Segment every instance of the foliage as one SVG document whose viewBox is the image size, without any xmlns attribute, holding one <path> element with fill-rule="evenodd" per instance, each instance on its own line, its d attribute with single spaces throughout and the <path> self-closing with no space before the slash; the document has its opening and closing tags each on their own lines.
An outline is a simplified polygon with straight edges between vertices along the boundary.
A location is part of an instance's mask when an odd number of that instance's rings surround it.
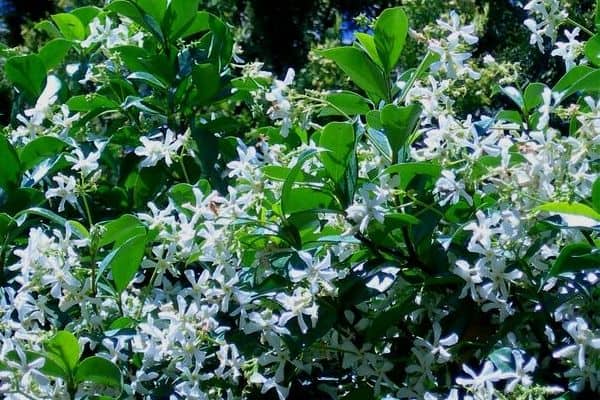
<svg viewBox="0 0 600 400">
<path fill-rule="evenodd" d="M 598 120 L 600 114 L 597 28 L 586 20 L 574 21 L 558 0 L 532 0 L 523 6 L 530 52 L 544 51 L 563 60 L 566 72 L 555 78 L 551 65 L 545 82 L 530 82 L 515 76 L 518 65 L 478 53 L 479 35 L 490 15 L 485 9 L 463 16 L 454 10 L 435 17 L 435 25 L 411 30 L 411 14 L 425 3 L 416 1 L 383 10 L 375 19 L 363 18 L 363 29 L 348 46 L 332 40 L 312 53 L 316 64 L 326 66 L 333 75 L 316 78 L 318 69 L 308 65 L 299 87 L 291 67 L 280 80 L 259 63 L 236 60 L 236 33 L 220 17 L 200 7 L 200 0 L 114 0 L 102 7 L 85 6 L 58 13 L 35 26 L 49 38 L 34 49 L 4 49 L 4 73 L 14 95 L 10 120 L 0 136 L 0 190 L 0 392 L 7 399 L 97 399 L 116 398 L 223 399 L 285 398 L 382 399 L 488 399 L 571 398 L 569 391 L 590 398 L 599 390 L 600 342 L 598 306 L 600 199 Z M 578 28 L 560 37 L 559 29 Z"/>
</svg>

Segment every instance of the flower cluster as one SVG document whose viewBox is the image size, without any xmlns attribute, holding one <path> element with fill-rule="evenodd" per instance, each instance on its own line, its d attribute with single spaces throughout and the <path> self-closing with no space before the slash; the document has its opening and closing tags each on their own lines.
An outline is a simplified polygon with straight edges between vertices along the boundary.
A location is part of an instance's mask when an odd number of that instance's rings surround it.
<svg viewBox="0 0 600 400">
<path fill-rule="evenodd" d="M 52 25 L 76 51 L 38 77 L 32 65 L 43 61 L 43 51 L 6 61 L 18 94 L 12 124 L 0 139 L 3 166 L 0 184 L 0 396 L 9 399 L 165 398 L 176 399 L 333 398 L 488 400 L 549 397 L 568 391 L 595 393 L 600 389 L 600 346 L 598 236 L 600 221 L 600 110 L 596 67 L 578 65 L 578 29 L 567 33 L 568 43 L 555 42 L 570 72 L 554 86 L 535 82 L 524 88 L 502 87 L 501 93 L 515 104 L 486 114 L 481 108 L 464 117 L 455 111 L 451 85 L 480 74 L 465 63 L 478 40 L 473 23 L 464 25 L 455 11 L 437 21 L 445 37 L 430 41 L 427 55 L 417 68 L 401 73 L 398 63 L 409 26 L 402 8 L 386 9 L 374 24 L 373 35 L 357 36 L 357 45 L 323 51 L 354 83 L 354 91 L 302 92 L 293 87 L 293 69 L 280 81 L 256 63 L 231 68 L 233 39 L 227 25 L 211 14 L 186 8 L 189 2 L 170 1 L 162 12 L 153 2 L 110 2 L 104 9 L 86 8 L 62 18 L 76 22 Z M 557 1 L 531 1 L 524 7 L 543 22 L 525 22 L 536 35 L 552 37 L 566 16 Z M 252 132 L 240 132 L 236 119 L 243 108 L 262 114 Z M 11 72 L 17 65 L 31 75 L 24 81 Z M 80 23 L 84 35 L 71 32 Z"/>
</svg>

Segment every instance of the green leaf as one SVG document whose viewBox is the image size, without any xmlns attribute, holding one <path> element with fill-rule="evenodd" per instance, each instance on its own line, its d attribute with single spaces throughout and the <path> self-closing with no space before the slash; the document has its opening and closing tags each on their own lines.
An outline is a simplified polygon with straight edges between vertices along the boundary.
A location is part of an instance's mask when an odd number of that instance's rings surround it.
<svg viewBox="0 0 600 400">
<path fill-rule="evenodd" d="M 96 356 L 92 356 L 83 360 L 78 366 L 75 376 L 75 380 L 77 383 L 86 382 L 90 382 L 111 387 L 122 391 L 122 374 L 118 367 L 110 361 L 104 358 Z"/>
<path fill-rule="evenodd" d="M 37 207 L 33 207 L 21 211 L 17 213 L 14 217 L 15 219 L 23 215 L 36 215 L 47 219 L 53 222 L 62 227 L 65 227 L 67 223 L 71 222 L 49 210 L 42 208 Z M 71 226 L 74 227 L 73 232 L 78 238 L 83 239 L 87 238 L 87 231 L 82 231 L 75 226 Z"/>
<path fill-rule="evenodd" d="M 82 351 L 76 337 L 71 333 L 67 331 L 58 331 L 47 343 L 45 347 L 47 355 L 67 372 L 71 377 L 77 366 Z"/>
<path fill-rule="evenodd" d="M 574 83 L 563 93 L 562 100 L 564 100 L 573 94 L 578 92 L 593 93 L 600 92 L 600 68 L 592 71 L 586 75 L 582 77 Z"/>
<path fill-rule="evenodd" d="M 354 83 L 369 94 L 373 94 L 377 97 L 372 100 L 388 99 L 389 96 L 387 88 L 387 84 L 382 70 L 367 56 L 365 52 L 356 47 L 338 47 L 336 48 L 328 49 L 321 52 L 323 56 L 334 61 L 349 77 Z"/>
<path fill-rule="evenodd" d="M 406 189 L 414 177 L 418 175 L 424 175 L 432 177 L 433 179 L 437 179 L 441 175 L 442 167 L 438 164 L 431 162 L 412 162 L 410 163 L 402 163 L 393 165 L 387 168 L 381 173 L 382 175 L 387 174 L 389 175 L 394 174 L 398 174 L 400 178 L 399 188 Z"/>
<path fill-rule="evenodd" d="M 286 203 L 286 212 L 290 214 L 298 213 L 303 211 L 337 209 L 335 200 L 332 195 L 322 190 L 305 187 L 300 187 L 296 188 L 292 188 L 289 193 Z"/>
<path fill-rule="evenodd" d="M 566 245 L 560 252 L 549 273 L 552 276 L 556 276 L 568 272 L 578 272 L 590 269 L 596 269 L 600 268 L 600 252 L 596 249 L 592 248 L 587 242 Z"/>
<path fill-rule="evenodd" d="M 528 113 L 534 109 L 538 107 L 543 103 L 542 94 L 544 90 L 547 86 L 541 83 L 530 83 L 526 88 L 524 94 L 524 99 L 525 111 Z"/>
<path fill-rule="evenodd" d="M 20 91 L 24 92 L 32 99 L 37 99 L 41 93 L 46 83 L 46 66 L 43 60 L 40 56 L 33 54 L 28 55 L 11 57 L 6 62 L 4 70 L 6 76 Z"/>
<path fill-rule="evenodd" d="M 383 68 L 383 64 L 377 52 L 377 49 L 375 44 L 375 40 L 373 36 L 369 34 L 360 32 L 355 32 L 355 36 L 359 43 L 363 49 L 376 64 L 382 68 Z"/>
<path fill-rule="evenodd" d="M 340 182 L 344 175 L 348 167 L 350 157 L 354 150 L 355 142 L 355 137 L 354 130 L 351 124 L 343 122 L 331 122 L 325 126 L 321 132 L 319 143 L 319 147 L 328 150 L 324 152 L 320 153 L 320 158 L 329 176 L 336 184 Z"/>
<path fill-rule="evenodd" d="M 160 43 L 164 42 L 164 36 L 160 28 L 160 24 L 151 14 L 147 13 L 137 4 L 126 0 L 115 0 L 105 7 L 105 11 L 112 11 L 127 17 L 129 18 L 152 34 Z M 153 0 L 146 0 L 149 2 Z"/>
<path fill-rule="evenodd" d="M 15 150 L 6 137 L 0 135 L 0 187 L 9 190 L 19 187 L 21 179 L 21 167 L 19 159 Z"/>
<path fill-rule="evenodd" d="M 106 257 L 112 256 L 108 264 L 111 268 L 113 278 L 117 292 L 122 292 L 129 284 L 135 275 L 139 268 L 144 254 L 146 242 L 146 234 L 145 233 L 130 238 Z"/>
<path fill-rule="evenodd" d="M 385 9 L 375 21 L 374 36 L 375 43 L 378 55 L 382 62 L 385 71 L 389 73 L 397 64 L 404 46 L 408 30 L 408 19 L 403 9 L 399 7 Z"/>
<path fill-rule="evenodd" d="M 203 64 L 197 64 L 192 67 L 192 78 L 194 85 L 198 88 L 198 93 L 195 99 L 202 103 L 209 101 L 218 94 L 221 86 L 219 70 L 212 64 L 207 63 Z"/>
<path fill-rule="evenodd" d="M 398 158 L 398 153 L 406 144 L 409 137 L 417 127 L 422 110 L 420 106 L 416 104 L 408 105 L 410 106 L 400 107 L 392 104 L 388 104 L 381 110 L 381 121 L 384 127 L 386 136 L 390 145 L 392 152 L 392 162 L 397 162 Z"/>
<path fill-rule="evenodd" d="M 600 213 L 600 177 L 597 177 L 592 187 L 592 203 L 593 207 L 596 211 Z"/>
<path fill-rule="evenodd" d="M 523 124 L 523 120 L 521 115 L 518 111 L 512 110 L 500 110 L 496 115 L 495 119 L 498 121 L 503 121 L 512 122 L 521 125 Z"/>
<path fill-rule="evenodd" d="M 41 136 L 29 142 L 21 149 L 19 157 L 20 159 L 22 169 L 25 171 L 37 166 L 39 162 L 45 159 L 58 156 L 63 149 L 69 145 L 57 137 L 49 136 Z"/>
<path fill-rule="evenodd" d="M 295 182 L 298 176 L 301 172 L 301 168 L 306 161 L 317 154 L 317 149 L 306 149 L 299 157 L 294 166 L 288 175 L 283 185 L 281 195 L 281 207 L 285 218 L 286 215 L 290 214 L 287 208 L 288 204 L 292 202 L 292 189 Z"/>
<path fill-rule="evenodd" d="M 59 30 L 65 39 L 70 40 L 84 40 L 86 35 L 85 34 L 85 28 L 84 26 L 78 17 L 72 14 L 65 13 L 61 13 L 50 16 L 51 18 L 58 27 Z"/>
<path fill-rule="evenodd" d="M 142 10 L 153 18 L 154 20 L 160 24 L 164 19 L 167 8 L 167 0 L 134 0 Z"/>
<path fill-rule="evenodd" d="M 84 27 L 86 32 L 86 37 L 89 33 L 89 28 L 88 26 L 96 16 L 100 13 L 101 9 L 97 7 L 93 6 L 84 6 L 71 10 L 70 13 L 78 18 L 81 22 Z"/>
<path fill-rule="evenodd" d="M 344 115 L 352 116 L 355 115 L 364 115 L 371 111 L 372 103 L 367 99 L 351 91 L 337 91 L 328 93 L 325 99 L 330 104 L 322 109 L 319 115 L 321 116 Z"/>
<path fill-rule="evenodd" d="M 102 247 L 115 242 L 115 247 L 119 247 L 132 237 L 145 233 L 144 225 L 140 222 L 138 218 L 129 214 L 125 214 L 114 220 L 108 222 L 103 225 L 104 231 L 99 240 L 98 246 Z"/>
<path fill-rule="evenodd" d="M 101 111 L 108 110 L 119 109 L 119 104 L 113 100 L 105 96 L 95 93 L 91 93 L 84 95 L 74 96 L 67 101 L 67 105 L 71 111 L 76 112 Z"/>
<path fill-rule="evenodd" d="M 595 70 L 593 68 L 586 65 L 578 65 L 569 70 L 565 75 L 563 75 L 553 88 L 553 92 L 564 92 L 568 90 L 571 86 L 584 77 Z"/>
<path fill-rule="evenodd" d="M 45 65 L 47 72 L 53 69 L 61 64 L 71 48 L 72 48 L 73 44 L 71 41 L 63 38 L 57 38 L 52 40 L 47 43 L 40 49 L 39 54 Z"/>
<path fill-rule="evenodd" d="M 160 80 L 155 76 L 147 72 L 143 72 L 134 72 L 127 76 L 127 79 L 132 80 L 140 80 L 154 87 L 165 90 L 167 89 L 167 86 Z"/>
<path fill-rule="evenodd" d="M 592 208 L 580 203 L 554 202 L 541 205 L 535 208 L 536 211 L 543 211 L 552 213 L 557 214 L 564 214 L 580 216 L 593 219 L 600 223 L 600 213 L 597 212 Z"/>
<path fill-rule="evenodd" d="M 212 18 L 216 18 L 215 16 L 205 11 L 200 11 L 195 14 L 195 17 L 191 23 L 189 27 L 187 27 L 185 31 L 181 33 L 180 37 L 185 38 L 203 32 L 210 30 L 210 22 Z"/>
<path fill-rule="evenodd" d="M 525 105 L 523 97 L 519 90 L 517 88 L 510 86 L 506 87 L 502 87 L 500 88 L 501 92 L 511 99 L 520 109 L 524 109 Z"/>
<path fill-rule="evenodd" d="M 200 1 L 198 0 L 172 0 L 169 5 L 167 16 L 165 22 L 168 27 L 168 35 L 170 40 L 174 40 L 180 37 L 193 23 L 196 17 Z"/>
<path fill-rule="evenodd" d="M 584 48 L 584 53 L 586 57 L 590 62 L 596 66 L 600 66 L 600 34 L 596 34 L 586 41 Z"/>
<path fill-rule="evenodd" d="M 595 21 L 594 19 L 596 30 L 600 30 L 600 0 L 598 0 L 596 1 L 595 14 Z"/>
</svg>

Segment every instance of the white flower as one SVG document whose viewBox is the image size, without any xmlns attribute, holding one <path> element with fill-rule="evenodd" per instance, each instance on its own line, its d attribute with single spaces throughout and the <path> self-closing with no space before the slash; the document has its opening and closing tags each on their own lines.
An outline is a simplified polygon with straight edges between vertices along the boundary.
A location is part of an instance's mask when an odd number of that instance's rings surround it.
<svg viewBox="0 0 600 400">
<path fill-rule="evenodd" d="M 441 28 L 450 32 L 450 35 L 446 38 L 450 42 L 458 42 L 459 39 L 463 39 L 466 43 L 470 45 L 474 44 L 478 42 L 478 38 L 474 35 L 475 31 L 474 25 L 470 24 L 465 26 L 461 26 L 460 17 L 453 9 L 450 13 L 450 21 L 448 22 L 438 19 L 437 23 Z"/>
<path fill-rule="evenodd" d="M 367 228 L 370 221 L 374 219 L 382 223 L 384 222 L 385 209 L 383 206 L 388 200 L 375 184 L 371 183 L 367 183 L 359 189 L 358 198 L 359 200 L 346 209 L 346 213 L 349 219 L 359 224 L 359 231 L 364 232 Z"/>
<path fill-rule="evenodd" d="M 568 71 L 576 65 L 575 61 L 577 57 L 581 54 L 583 47 L 583 43 L 576 39 L 580 32 L 580 28 L 577 27 L 571 31 L 567 30 L 564 30 L 564 33 L 567 39 L 567 42 L 556 42 L 556 48 L 552 51 L 551 56 L 558 56 L 564 59 L 565 65 L 566 70 Z"/>
<path fill-rule="evenodd" d="M 433 324 L 433 335 L 434 333 L 433 343 L 418 337 L 415 341 L 415 345 L 423 348 L 436 359 L 438 363 L 444 363 L 450 360 L 452 357 L 446 348 L 455 345 L 458 341 L 458 336 L 455 332 L 445 338 L 441 338 L 441 326 L 438 321 Z"/>
<path fill-rule="evenodd" d="M 559 358 L 575 356 L 576 365 L 583 370 L 586 366 L 586 348 L 600 349 L 600 337 L 596 336 L 589 328 L 587 322 L 582 318 L 578 317 L 573 320 L 565 323 L 564 328 L 574 340 L 574 344 L 565 347 L 553 353 L 554 357 Z"/>
<path fill-rule="evenodd" d="M 55 75 L 49 75 L 47 78 L 46 85 L 39 97 L 34 108 L 25 110 L 23 114 L 29 118 L 31 123 L 35 125 L 40 125 L 44 120 L 48 114 L 51 106 L 56 102 L 58 93 L 60 91 L 62 84 L 60 80 Z"/>
<path fill-rule="evenodd" d="M 472 231 L 472 235 L 469 243 L 468 248 L 473 248 L 474 244 L 477 243 L 481 244 L 485 249 L 489 249 L 491 246 L 491 239 L 492 235 L 499 233 L 500 229 L 491 227 L 499 223 L 500 216 L 498 215 L 489 218 L 480 210 L 476 211 L 477 223 L 472 222 L 466 225 L 463 229 Z"/>
<path fill-rule="evenodd" d="M 159 161 L 164 159 L 167 166 L 171 166 L 173 162 L 172 158 L 175 156 L 183 144 L 183 137 L 177 135 L 168 128 L 163 139 L 163 134 L 160 133 L 151 137 L 145 137 L 143 136 L 139 139 L 143 146 L 138 146 L 135 150 L 135 155 L 146 157 L 140 164 L 140 168 L 155 166 Z"/>
<path fill-rule="evenodd" d="M 91 173 L 97 170 L 99 166 L 98 161 L 104 148 L 105 142 L 101 144 L 96 142 L 97 152 L 90 152 L 86 157 L 80 148 L 74 148 L 75 157 L 69 154 L 65 156 L 66 160 L 73 163 L 72 169 L 77 171 L 81 171 L 82 177 L 87 177 Z"/>
<path fill-rule="evenodd" d="M 291 296 L 284 293 L 278 293 L 275 298 L 284 308 L 286 310 L 281 314 L 279 324 L 283 327 L 291 318 L 297 318 L 300 329 L 304 333 L 308 332 L 308 328 L 302 314 L 310 316 L 313 328 L 316 324 L 318 316 L 318 305 L 314 302 L 312 294 L 307 290 L 303 288 L 296 288 Z"/>
<path fill-rule="evenodd" d="M 466 387 L 475 394 L 475 398 L 488 399 L 492 398 L 493 393 L 495 393 L 494 383 L 506 378 L 505 375 L 499 371 L 496 371 L 491 361 L 485 361 L 482 371 L 478 374 L 466 365 L 463 365 L 463 370 L 471 377 L 469 378 L 460 377 L 455 380 L 457 384 Z"/>
<path fill-rule="evenodd" d="M 281 120 L 281 130 L 280 132 L 283 137 L 287 137 L 290 128 L 292 124 L 291 117 L 291 104 L 285 95 L 288 89 L 288 86 L 291 85 L 295 76 L 295 71 L 291 68 L 289 68 L 283 81 L 279 80 L 274 81 L 270 92 L 266 93 L 265 99 L 273 104 L 271 106 L 268 110 L 267 113 L 272 120 Z"/>
<path fill-rule="evenodd" d="M 449 203 L 452 204 L 457 204 L 462 196 L 470 206 L 474 203 L 471 197 L 465 190 L 465 184 L 456 180 L 456 177 L 453 171 L 447 170 L 443 170 L 441 174 L 442 176 L 437 181 L 434 189 L 433 194 L 438 196 L 440 206 L 444 206 Z"/>
<path fill-rule="evenodd" d="M 60 201 L 58 211 L 60 212 L 64 211 L 64 205 L 66 201 L 73 205 L 77 205 L 76 186 L 76 181 L 74 177 L 70 176 L 66 176 L 59 173 L 52 179 L 57 183 L 58 187 L 48 189 L 45 194 L 45 197 L 48 199 L 55 197 L 59 197 Z"/>
<path fill-rule="evenodd" d="M 309 283 L 311 293 L 316 294 L 321 286 L 329 292 L 334 291 L 334 287 L 330 282 L 337 277 L 337 272 L 331 268 L 331 254 L 328 252 L 326 256 L 320 261 L 316 260 L 310 253 L 303 251 L 299 251 L 298 255 L 305 264 L 306 268 L 294 268 L 291 264 L 289 270 L 289 275 L 292 282 L 299 282 L 305 280 Z"/>
<path fill-rule="evenodd" d="M 537 360 L 532 357 L 524 366 L 524 359 L 521 351 L 516 350 L 512 350 L 512 354 L 515 361 L 515 372 L 509 373 L 511 380 L 507 384 L 505 388 L 506 393 L 512 392 L 515 388 L 518 383 L 525 387 L 530 386 L 533 382 L 532 378 L 528 374 L 533 373 L 537 366 Z"/>
<path fill-rule="evenodd" d="M 447 42 L 431 40 L 429 44 L 429 50 L 439 55 L 441 60 L 431 64 L 430 68 L 433 73 L 440 71 L 446 73 L 447 77 L 452 79 L 462 77 L 466 75 L 473 79 L 479 79 L 481 75 L 468 66 L 464 64 L 473 55 L 469 52 L 464 52 L 459 50 L 459 46 L 457 42 Z"/>
</svg>

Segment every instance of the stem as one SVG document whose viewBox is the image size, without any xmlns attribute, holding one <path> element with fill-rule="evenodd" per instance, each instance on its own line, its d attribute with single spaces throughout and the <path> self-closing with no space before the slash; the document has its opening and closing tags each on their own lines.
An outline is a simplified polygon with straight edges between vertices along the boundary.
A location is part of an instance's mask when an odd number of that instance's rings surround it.
<svg viewBox="0 0 600 400">
<path fill-rule="evenodd" d="M 183 157 L 182 155 L 179 159 L 180 165 L 182 169 L 184 177 L 187 183 L 189 184 L 191 183 L 185 165 L 183 161 Z"/>
<path fill-rule="evenodd" d="M 86 216 L 88 220 L 89 227 L 87 228 L 91 229 L 93 226 L 93 221 L 92 219 L 90 209 L 84 192 L 81 197 L 82 197 L 83 202 L 85 211 L 86 212 Z"/>
<path fill-rule="evenodd" d="M 574 20 L 569 17 L 567 17 L 566 21 L 571 24 L 579 28 L 586 33 L 591 36 L 594 36 L 594 33 L 590 30 L 581 24 Z"/>
<path fill-rule="evenodd" d="M 352 120 L 352 118 L 346 113 L 334 104 L 329 101 L 315 97 L 310 96 L 303 94 L 298 94 L 293 97 L 303 98 L 314 101 L 318 103 L 323 104 L 329 106 L 337 111 L 348 120 Z"/>
<path fill-rule="evenodd" d="M 97 293 L 96 280 L 96 267 L 95 263 L 96 253 L 97 249 L 95 247 L 95 243 L 90 243 L 91 248 L 90 253 L 91 282 L 91 288 L 93 296 L 95 297 Z M 89 226 L 89 230 L 92 231 L 94 226 L 88 202 L 85 193 L 81 195 Z"/>
<path fill-rule="evenodd" d="M 433 53 L 429 50 L 417 68 L 414 74 L 413 73 L 404 89 L 403 88 L 402 93 L 398 101 L 398 104 L 402 104 L 406 98 L 407 95 L 410 90 L 424 70 L 431 64 L 431 57 L 433 57 Z"/>
</svg>

